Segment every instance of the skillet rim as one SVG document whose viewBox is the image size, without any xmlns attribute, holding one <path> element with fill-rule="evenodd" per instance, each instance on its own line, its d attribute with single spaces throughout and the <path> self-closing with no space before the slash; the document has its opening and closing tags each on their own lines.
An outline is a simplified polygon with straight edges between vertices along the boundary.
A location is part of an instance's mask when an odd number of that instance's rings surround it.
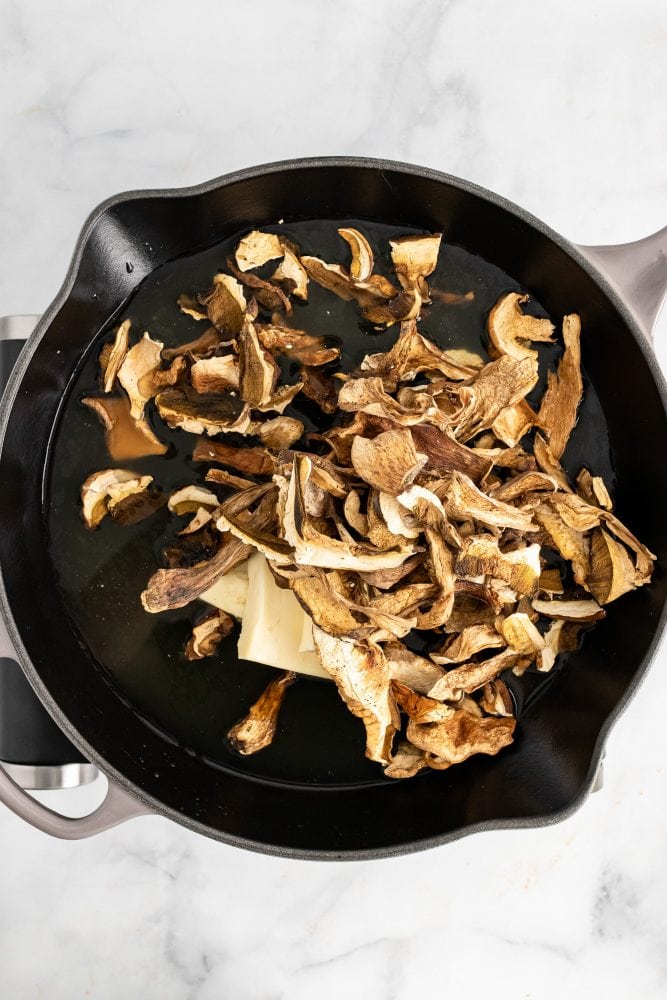
<svg viewBox="0 0 667 1000">
<path fill-rule="evenodd" d="M 72 292 L 90 236 L 105 213 L 116 206 L 136 200 L 185 198 L 205 194 L 241 181 L 293 170 L 337 167 L 399 172 L 453 187 L 491 203 L 521 220 L 558 247 L 594 281 L 619 314 L 645 360 L 655 384 L 667 419 L 667 383 L 650 344 L 628 304 L 607 278 L 576 246 L 529 212 L 507 199 L 472 182 L 438 170 L 404 162 L 367 157 L 343 156 L 325 156 L 275 161 L 234 171 L 193 186 L 129 190 L 112 196 L 99 203 L 87 217 L 80 232 L 62 285 L 26 343 L 12 371 L 0 405 L 0 473 L 2 468 L 2 449 L 12 409 L 24 375 L 36 350 L 53 320 Z M 624 694 L 601 726 L 594 745 L 588 770 L 577 795 L 562 809 L 536 816 L 487 820 L 438 835 L 390 846 L 347 851 L 295 848 L 263 843 L 223 832 L 182 814 L 149 795 L 109 764 L 77 731 L 56 703 L 31 662 L 15 624 L 4 586 L 3 570 L 0 565 L 0 611 L 19 663 L 43 705 L 75 746 L 109 778 L 157 814 L 172 820 L 192 831 L 235 847 L 273 856 L 303 860 L 352 861 L 399 857 L 455 841 L 467 836 L 488 831 L 542 828 L 563 821 L 579 809 L 593 789 L 604 755 L 605 745 L 612 730 L 643 682 L 667 627 L 667 600 L 663 604 L 653 638 Z"/>
</svg>

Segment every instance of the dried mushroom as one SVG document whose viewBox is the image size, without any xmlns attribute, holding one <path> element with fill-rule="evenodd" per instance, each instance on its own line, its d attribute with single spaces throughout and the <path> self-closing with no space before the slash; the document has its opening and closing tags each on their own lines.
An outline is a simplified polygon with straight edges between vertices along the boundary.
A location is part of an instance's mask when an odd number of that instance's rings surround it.
<svg viewBox="0 0 667 1000">
<path fill-rule="evenodd" d="M 169 448 L 157 438 L 145 420 L 132 418 L 129 400 L 125 397 L 112 396 L 107 398 L 87 397 L 80 401 L 97 415 L 105 430 L 105 440 L 107 449 L 111 458 L 117 461 L 124 461 L 151 455 L 163 455 Z"/>
<path fill-rule="evenodd" d="M 530 300 L 528 296 L 515 293 L 509 293 L 501 298 L 492 309 L 488 318 L 488 329 L 491 346 L 490 354 L 495 358 L 505 354 L 519 360 L 528 357 L 537 358 L 537 352 L 526 345 L 532 342 L 553 342 L 554 327 L 550 320 L 533 317 L 523 312 L 521 306 Z"/>
<path fill-rule="evenodd" d="M 280 416 L 261 423 L 254 428 L 254 432 L 267 447 L 276 450 L 289 448 L 302 437 L 305 428 L 300 420 L 287 416 Z"/>
<path fill-rule="evenodd" d="M 235 255 L 238 268 L 243 272 L 260 267 L 270 261 L 283 257 L 283 245 L 279 236 L 275 234 L 254 230 L 241 239 L 237 247 Z"/>
<path fill-rule="evenodd" d="M 229 336 L 235 336 L 240 334 L 247 305 L 242 286 L 236 279 L 229 275 L 218 273 L 213 280 L 213 288 L 199 299 L 206 308 L 208 317 L 211 323 L 218 331 Z"/>
<path fill-rule="evenodd" d="M 192 386 L 196 392 L 203 394 L 223 393 L 230 388 L 238 389 L 240 384 L 239 360 L 234 354 L 198 359 L 192 366 L 190 370 L 190 378 Z"/>
<path fill-rule="evenodd" d="M 408 236 L 390 241 L 391 255 L 394 266 L 399 282 L 404 289 L 415 289 L 424 302 L 429 302 L 429 290 L 425 279 L 432 274 L 436 267 L 440 248 L 442 233 L 423 236 Z"/>
<path fill-rule="evenodd" d="M 247 716 L 229 730 L 228 739 L 233 748 L 243 755 L 249 755 L 257 752 L 270 745 L 275 735 L 279 713 L 283 703 L 287 689 L 296 679 L 296 673 L 284 670 L 277 679 L 271 681 L 260 697 L 251 707 Z"/>
<path fill-rule="evenodd" d="M 575 314 L 564 316 L 563 325 L 563 337 L 565 348 L 556 373 L 548 372 L 548 384 L 538 413 L 538 423 L 546 432 L 551 452 L 556 459 L 560 459 L 564 451 L 577 418 L 577 410 L 583 394 L 583 384 L 580 367 L 580 338 L 581 326 L 579 317 Z"/>
<path fill-rule="evenodd" d="M 338 233 L 349 245 L 352 257 L 349 269 L 351 277 L 358 281 L 365 281 L 373 274 L 374 258 L 369 242 L 363 234 L 354 228 L 339 228 Z"/>
<path fill-rule="evenodd" d="M 160 366 L 161 355 L 164 345 L 158 341 L 154 341 L 146 331 L 141 340 L 128 351 L 118 371 L 118 380 L 127 393 L 131 403 L 130 413 L 134 420 L 141 420 L 144 415 L 145 404 L 152 395 L 152 377 Z"/>
<path fill-rule="evenodd" d="M 168 501 L 168 509 L 178 515 L 197 512 L 200 507 L 214 509 L 219 505 L 219 501 L 213 492 L 197 485 L 193 484 L 178 489 L 171 494 Z"/>
<path fill-rule="evenodd" d="M 273 276 L 273 280 L 282 284 L 286 289 L 288 293 L 304 301 L 308 300 L 308 275 L 297 255 L 286 243 L 283 247 L 284 255 Z"/>
<path fill-rule="evenodd" d="M 272 323 L 256 323 L 255 327 L 257 336 L 263 347 L 272 352 L 282 354 L 303 365 L 311 367 L 318 367 L 337 359 L 340 354 L 340 348 L 336 346 L 327 346 L 324 338 L 311 336 L 303 331 Z"/>
<path fill-rule="evenodd" d="M 473 755 L 478 754 L 494 755 L 511 743 L 516 723 L 514 718 L 477 717 L 461 708 L 451 708 L 449 717 L 441 722 L 420 724 L 411 720 L 408 724 L 406 735 L 411 744 L 427 753 L 428 766 L 437 769 L 445 769 L 454 764 L 463 762 Z"/>
<path fill-rule="evenodd" d="M 275 461 L 265 447 L 247 447 L 241 448 L 232 446 L 219 441 L 211 441 L 204 438 L 197 442 L 192 457 L 194 462 L 214 462 L 229 466 L 241 472 L 253 475 L 271 475 L 275 466 Z"/>
<path fill-rule="evenodd" d="M 351 461 L 358 475 L 370 485 L 395 497 L 412 482 L 427 460 L 425 455 L 418 454 L 409 430 L 397 429 L 383 432 L 371 440 L 359 436 L 354 439 L 351 450 Z"/>
<path fill-rule="evenodd" d="M 498 630 L 490 624 L 479 624 L 465 627 L 455 638 L 448 640 L 444 646 L 430 654 L 431 659 L 438 664 L 454 664 L 468 660 L 478 653 L 488 649 L 501 647 L 505 646 L 505 640 Z"/>
<path fill-rule="evenodd" d="M 541 345 L 562 340 L 549 319 L 532 315 L 527 294 L 504 293 L 488 314 L 489 356 L 436 344 L 419 325 L 433 301 L 453 305 L 473 297 L 428 288 L 442 246 L 440 233 L 397 237 L 389 245 L 393 275 L 379 274 L 371 243 L 360 228 L 338 229 L 347 263 L 332 263 L 306 254 L 282 235 L 252 230 L 206 291 L 179 296 L 179 310 L 205 326 L 199 338 L 167 349 L 147 335 L 131 347 L 127 319 L 100 354 L 102 396 L 83 400 L 103 421 L 110 453 L 118 460 L 165 452 L 143 415 L 200 436 L 191 453 L 198 475 L 168 497 L 168 511 L 190 521 L 175 527 L 141 599 L 148 613 L 180 608 L 199 598 L 211 608 L 194 627 L 184 653 L 189 660 L 212 656 L 237 617 L 242 619 L 240 653 L 284 670 L 228 735 L 231 746 L 244 755 L 270 745 L 286 691 L 298 671 L 334 680 L 343 701 L 365 729 L 366 753 L 393 780 L 447 768 L 476 754 L 494 755 L 513 741 L 516 707 L 506 676 L 553 671 L 562 653 L 576 648 L 579 634 L 605 615 L 604 606 L 650 581 L 655 557 L 615 515 L 609 489 L 595 469 L 580 468 L 575 481 L 561 464 L 583 393 L 578 315 L 563 318 L 562 355 L 539 402 L 531 395 L 538 384 Z M 355 370 L 340 368 L 345 328 L 332 340 L 288 325 L 289 314 L 325 297 L 308 293 L 310 280 L 358 309 L 360 320 L 378 326 L 401 325 L 388 350 L 366 353 Z M 82 486 L 83 518 L 91 528 L 107 514 L 129 524 L 165 501 L 146 475 L 121 468 L 94 473 Z M 324 424 L 314 433 L 310 421 L 318 410 Z M 110 397 L 118 382 L 125 395 Z"/>
<path fill-rule="evenodd" d="M 107 469 L 93 474 L 86 479 L 81 488 L 82 516 L 87 527 L 94 530 L 108 513 L 113 514 L 120 503 L 131 496 L 145 494 L 152 481 L 152 476 L 138 476 L 130 470 L 118 469 Z"/>
<path fill-rule="evenodd" d="M 167 425 L 173 428 L 179 428 L 189 433 L 215 435 L 221 433 L 249 433 L 253 425 L 250 410 L 233 390 L 212 395 L 202 395 L 186 388 L 172 388 L 158 394 L 155 399 L 158 412 Z"/>
<path fill-rule="evenodd" d="M 394 736 L 400 725 L 400 718 L 391 687 L 391 671 L 381 647 L 375 643 L 360 644 L 336 638 L 315 626 L 313 632 L 315 646 L 322 665 L 335 681 L 341 696 L 352 713 L 363 720 L 366 731 L 366 755 L 369 759 L 385 764 L 391 763 L 391 749 Z"/>
<path fill-rule="evenodd" d="M 100 364 L 102 371 L 103 386 L 104 392 L 109 393 L 113 391 L 117 375 L 122 365 L 128 350 L 131 324 L 129 320 L 125 320 L 116 330 L 113 344 L 105 346 L 100 357 Z"/>
<path fill-rule="evenodd" d="M 193 628 L 192 634 L 185 647 L 185 657 L 189 660 L 199 660 L 214 654 L 221 640 L 230 633 L 234 625 L 234 619 L 224 611 L 217 610 L 203 617 Z"/>
</svg>

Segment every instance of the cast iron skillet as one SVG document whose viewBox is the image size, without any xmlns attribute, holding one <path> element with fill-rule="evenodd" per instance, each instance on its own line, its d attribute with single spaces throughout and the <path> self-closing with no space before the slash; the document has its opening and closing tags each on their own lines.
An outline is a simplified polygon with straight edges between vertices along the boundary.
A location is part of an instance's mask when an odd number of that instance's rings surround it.
<svg viewBox="0 0 667 1000">
<path fill-rule="evenodd" d="M 594 783 L 607 733 L 644 675 L 665 623 L 667 524 L 664 514 L 667 474 L 662 458 L 667 452 L 666 388 L 646 337 L 666 285 L 667 230 L 627 247 L 580 250 L 514 205 L 467 182 L 431 170 L 384 161 L 334 158 L 278 163 L 242 171 L 188 190 L 133 192 L 110 199 L 93 212 L 83 228 L 64 286 L 23 350 L 3 399 L 0 507 L 1 604 L 10 642 L 31 684 L 62 730 L 110 779 L 108 796 L 96 812 L 81 820 L 64 819 L 28 798 L 0 768 L 0 799 L 30 823 L 54 835 L 74 839 L 92 834 L 140 813 L 160 813 L 196 831 L 231 844 L 283 856 L 319 859 L 384 857 L 430 847 L 474 831 L 543 825 L 565 817 L 581 804 Z M 94 667 L 69 624 L 52 571 L 45 538 L 43 477 L 50 435 L 67 382 L 88 343 L 144 277 L 157 266 L 246 227 L 261 226 L 279 218 L 360 218 L 445 232 L 447 239 L 495 263 L 528 289 L 555 317 L 574 310 L 583 316 L 583 362 L 600 399 L 607 419 L 619 484 L 616 509 L 659 557 L 653 584 L 626 597 L 592 633 L 545 696 L 523 715 L 516 745 L 495 758 L 478 757 L 457 768 L 411 781 L 340 785 L 300 784 L 254 779 L 207 762 L 147 724 Z"/>
</svg>

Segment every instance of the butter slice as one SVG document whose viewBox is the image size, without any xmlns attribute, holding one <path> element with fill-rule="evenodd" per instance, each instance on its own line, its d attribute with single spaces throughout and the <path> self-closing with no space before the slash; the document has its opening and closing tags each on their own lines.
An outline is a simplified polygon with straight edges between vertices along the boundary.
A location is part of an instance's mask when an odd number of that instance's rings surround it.
<svg viewBox="0 0 667 1000">
<path fill-rule="evenodd" d="M 248 588 L 248 562 L 244 561 L 224 575 L 211 587 L 200 595 L 200 599 L 209 603 L 215 607 L 226 612 L 236 618 L 242 619 L 245 611 Z"/>
<path fill-rule="evenodd" d="M 291 591 L 277 586 L 262 554 L 254 553 L 247 562 L 248 586 L 238 646 L 238 657 L 278 668 L 330 679 L 330 675 L 324 671 L 314 650 L 301 650 L 306 615 Z"/>
</svg>

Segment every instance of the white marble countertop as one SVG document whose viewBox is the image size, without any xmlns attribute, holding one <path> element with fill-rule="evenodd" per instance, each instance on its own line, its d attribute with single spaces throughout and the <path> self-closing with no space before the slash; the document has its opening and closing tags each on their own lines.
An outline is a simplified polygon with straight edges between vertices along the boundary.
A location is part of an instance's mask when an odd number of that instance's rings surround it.
<svg viewBox="0 0 667 1000">
<path fill-rule="evenodd" d="M 313 154 L 363 154 L 413 161 L 465 176 L 514 200 L 582 244 L 624 241 L 655 231 L 667 220 L 667 186 L 665 182 L 667 9 L 661 0 L 468 2 L 254 0 L 248 3 L 66 0 L 48 6 L 35 0 L 0 1 L 0 312 L 43 310 L 61 283 L 79 227 L 90 209 L 107 195 L 129 188 L 188 185 L 252 163 Z M 434 993 L 512 1000 L 660 999 L 667 995 L 667 725 L 667 650 L 662 650 L 647 680 L 609 739 L 604 788 L 567 822 L 542 830 L 478 835 L 425 854 L 371 863 L 298 863 L 244 853 L 195 836 L 160 818 L 142 818 L 85 843 L 57 843 L 0 810 L 0 995 L 18 1000 L 220 1000 L 332 1000 L 343 995 L 366 1000 L 408 1000 Z M 83 809 L 95 787 L 56 799 Z M 667 361 L 667 320 L 658 329 L 659 350 Z"/>
</svg>

